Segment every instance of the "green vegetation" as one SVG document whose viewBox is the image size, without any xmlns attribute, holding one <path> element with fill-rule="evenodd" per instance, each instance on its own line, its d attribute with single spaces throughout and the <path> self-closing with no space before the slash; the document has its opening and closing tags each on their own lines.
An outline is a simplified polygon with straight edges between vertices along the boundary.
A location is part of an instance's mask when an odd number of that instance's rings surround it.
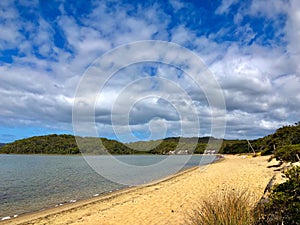
<svg viewBox="0 0 300 225">
<path fill-rule="evenodd" d="M 272 190 L 267 202 L 263 204 L 258 207 L 257 225 L 279 224 L 300 225 L 300 166 L 295 166 L 289 170 L 284 173 L 287 178 L 286 182 L 276 185 Z"/>
<path fill-rule="evenodd" d="M 18 140 L 12 143 L 7 144 L 0 148 L 0 153 L 13 154 L 79 154 L 80 152 L 78 147 L 74 136 L 70 135 L 58 135 L 54 134 L 52 135 L 31 137 L 26 139 Z M 99 138 L 79 138 L 81 145 L 83 153 L 90 154 L 104 154 L 107 152 L 103 149 L 107 149 L 111 154 L 127 154 L 140 153 L 134 151 L 127 147 L 123 144 L 119 142 L 102 138 L 101 139 L 103 145 L 101 148 Z"/>
<path fill-rule="evenodd" d="M 114 140 L 110 140 L 105 138 L 77 137 L 77 140 L 80 144 L 80 151 L 77 145 L 75 137 L 71 135 L 60 135 L 52 134 L 54 135 L 38 136 L 20 140 L 8 144 L 0 148 L 0 153 L 13 154 L 77 154 L 81 153 L 88 154 L 107 154 L 107 150 L 111 154 L 166 154 L 170 151 L 175 151 L 186 150 L 191 154 L 195 148 L 195 153 L 203 153 L 206 148 L 209 137 L 197 138 L 180 138 L 180 144 L 179 141 L 179 137 L 171 138 L 167 138 L 162 140 L 152 141 L 146 141 L 131 143 L 126 145 Z M 146 149 L 145 152 L 141 150 Z M 216 138 L 211 140 L 217 140 Z"/>
<path fill-rule="evenodd" d="M 290 162 L 295 162 L 299 160 L 297 157 L 297 155 L 300 156 L 300 144 L 295 144 L 297 145 L 286 145 L 279 148 L 274 152 L 274 157 L 277 159 Z"/>
<path fill-rule="evenodd" d="M 224 140 L 224 141 L 220 150 L 220 153 L 227 154 L 234 154 L 247 153 L 251 153 L 252 151 L 249 147 L 248 142 L 245 140 Z"/>
<path fill-rule="evenodd" d="M 10 154 L 8 153 L 23 154 L 41 154 L 45 153 L 50 154 L 74 154 L 78 153 L 77 145 L 73 136 L 69 135 L 49 135 L 45 136 L 38 136 L 20 140 L 8 144 L 4 146 L 0 149 L 0 152 Z"/>
<path fill-rule="evenodd" d="M 256 151 L 261 152 L 262 155 L 266 155 L 273 154 L 276 159 L 285 161 L 289 161 L 293 162 L 298 161 L 297 154 L 300 158 L 300 124 L 299 122 L 292 126 L 285 126 L 278 129 L 275 133 L 259 139 L 250 141 L 250 143 Z M 245 140 L 239 140 L 227 141 L 225 140 L 221 149 L 219 153 L 229 154 L 244 153 L 248 152 L 248 153 L 252 152 L 247 141 Z"/>
<path fill-rule="evenodd" d="M 249 195 L 246 191 L 229 190 L 221 195 L 216 194 L 209 199 L 203 201 L 201 205 L 197 208 L 190 214 L 186 224 L 193 225 L 246 225 L 253 224 L 254 220 L 254 215 L 253 211 L 254 207 L 251 203 L 250 205 Z"/>
<path fill-rule="evenodd" d="M 126 145 L 117 141 L 104 138 L 83 138 L 79 137 L 81 152 L 88 154 L 107 154 L 106 150 L 112 154 L 167 154 L 172 151 L 186 151 L 189 153 L 202 154 L 207 149 L 214 149 L 218 150 L 216 143 L 223 141 L 219 153 L 224 154 L 229 154 L 252 153 L 252 150 L 246 140 L 220 140 L 212 137 L 203 137 L 199 138 L 195 137 L 189 138 L 172 137 L 153 141 L 143 141 L 126 144 Z M 275 159 L 294 162 L 298 160 L 297 154 L 300 157 L 300 123 L 297 123 L 293 126 L 285 126 L 278 129 L 275 133 L 259 139 L 250 141 L 251 146 L 258 152 L 261 152 L 261 155 L 274 154 Z M 31 154 L 76 154 L 80 153 L 76 143 L 75 137 L 71 135 L 57 135 L 52 135 L 33 137 L 13 142 L 0 147 L 0 153 Z M 100 143 L 104 144 L 101 147 Z M 208 147 L 209 140 L 210 142 Z"/>
<path fill-rule="evenodd" d="M 273 134 L 267 136 L 256 141 L 256 145 L 258 146 L 260 151 L 262 151 L 262 154 L 272 154 L 275 148 L 275 151 L 279 150 L 282 147 L 288 145 L 295 145 L 300 144 L 300 123 L 297 123 L 293 126 L 285 126 L 281 128 L 280 128 Z"/>
<path fill-rule="evenodd" d="M 205 137 L 197 138 L 195 137 L 191 138 L 169 137 L 171 138 L 166 138 L 162 140 L 150 141 L 143 141 L 132 143 L 131 142 L 128 146 L 134 149 L 148 149 L 150 154 L 166 154 L 170 152 L 171 151 L 186 151 L 186 149 L 189 153 L 202 154 L 203 154 L 207 146 L 207 142 L 209 141 L 210 137 Z M 212 138 L 212 140 L 218 140 L 213 138 Z"/>
</svg>

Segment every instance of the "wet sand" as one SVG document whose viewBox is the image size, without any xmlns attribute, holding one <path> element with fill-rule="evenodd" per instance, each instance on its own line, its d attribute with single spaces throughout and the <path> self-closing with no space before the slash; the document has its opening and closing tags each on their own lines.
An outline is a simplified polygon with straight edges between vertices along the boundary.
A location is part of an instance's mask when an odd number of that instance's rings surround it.
<svg viewBox="0 0 300 225">
<path fill-rule="evenodd" d="M 266 168 L 270 164 L 267 162 L 268 156 L 261 156 L 253 158 L 245 156 L 226 156 L 225 160 L 206 166 L 194 168 L 188 170 L 180 173 L 161 181 L 143 186 L 134 187 L 122 190 L 109 194 L 43 211 L 22 216 L 12 219 L 0 222 L 0 224 L 62 224 L 113 225 L 117 224 L 121 225 L 156 224 L 184 224 L 187 214 L 194 208 L 204 199 L 215 193 L 222 193 L 229 189 L 242 190 L 248 190 L 254 203 L 260 199 L 268 183 L 275 173 L 274 168 Z"/>
</svg>

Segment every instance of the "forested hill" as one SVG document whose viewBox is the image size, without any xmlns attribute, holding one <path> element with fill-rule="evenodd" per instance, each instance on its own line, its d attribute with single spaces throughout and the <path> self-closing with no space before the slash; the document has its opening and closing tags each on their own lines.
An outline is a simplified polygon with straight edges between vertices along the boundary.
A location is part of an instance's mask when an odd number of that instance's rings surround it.
<svg viewBox="0 0 300 225">
<path fill-rule="evenodd" d="M 6 144 L 4 143 L 0 143 L 0 147 L 4 146 Z"/>
<path fill-rule="evenodd" d="M 209 137 L 195 138 L 180 138 L 180 144 L 178 144 L 179 140 L 179 137 L 166 138 L 162 140 L 137 142 L 128 144 L 124 144 L 114 140 L 110 140 L 105 138 L 101 138 L 101 143 L 105 146 L 101 148 L 99 138 L 88 138 L 78 137 L 81 144 L 81 152 L 76 143 L 75 137 L 71 135 L 60 135 L 52 134 L 54 135 L 41 136 L 37 136 L 16 141 L 5 145 L 0 148 L 0 153 L 13 154 L 77 154 L 81 153 L 90 154 L 105 154 L 107 149 L 110 154 L 166 154 L 170 151 L 187 151 L 190 153 L 203 153 L 206 148 Z"/>
<path fill-rule="evenodd" d="M 60 135 L 52 134 L 54 135 L 41 136 L 37 136 L 16 141 L 5 145 L 0 148 L 0 153 L 13 154 L 79 154 L 80 152 L 78 147 L 74 136 L 70 135 Z M 102 143 L 108 151 L 112 154 L 132 154 L 139 153 L 132 150 L 121 143 L 114 140 L 109 140 L 105 138 L 101 138 Z M 99 138 L 80 138 L 83 147 L 81 152 L 88 154 L 105 154 L 105 149 L 100 147 L 99 143 Z"/>
<path fill-rule="evenodd" d="M 142 141 L 128 144 L 124 144 L 114 140 L 110 140 L 105 138 L 101 138 L 101 142 L 106 147 L 101 147 L 99 138 L 85 138 L 79 137 L 81 144 L 81 152 L 88 154 L 105 154 L 107 149 L 110 154 L 167 154 L 175 150 L 178 152 L 182 151 L 190 153 L 204 153 L 205 148 L 214 149 L 213 145 L 207 147 L 208 140 L 214 141 L 218 141 L 218 139 L 208 137 L 196 138 L 186 138 L 172 137 L 161 140 L 149 141 Z M 259 139 L 250 141 L 250 144 L 245 140 L 223 140 L 223 142 L 219 153 L 225 154 L 248 153 L 252 152 L 250 145 L 251 144 L 255 152 L 260 152 L 264 155 L 270 154 L 274 154 L 276 158 L 288 161 L 298 161 L 297 153 L 300 157 L 300 123 L 297 123 L 292 126 L 285 126 L 278 129 L 275 133 Z M 56 135 L 52 135 L 31 137 L 26 139 L 18 140 L 0 147 L 0 153 L 17 154 L 79 154 L 80 152 L 76 143 L 75 137 L 71 135 Z"/>
</svg>

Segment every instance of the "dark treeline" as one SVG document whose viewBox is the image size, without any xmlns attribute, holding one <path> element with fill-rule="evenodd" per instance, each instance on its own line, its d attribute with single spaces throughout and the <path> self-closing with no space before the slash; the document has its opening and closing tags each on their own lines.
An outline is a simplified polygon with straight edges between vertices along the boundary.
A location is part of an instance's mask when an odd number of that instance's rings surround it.
<svg viewBox="0 0 300 225">
<path fill-rule="evenodd" d="M 199 138 L 180 138 L 180 144 L 179 141 L 179 137 L 171 138 L 167 138 L 163 140 L 151 141 L 146 141 L 124 144 L 117 141 L 104 138 L 80 137 L 76 138 L 79 143 L 80 149 L 79 149 L 74 135 L 61 135 L 51 134 L 53 135 L 37 136 L 16 141 L 7 144 L 0 148 L 0 153 L 13 154 L 77 154 L 81 153 L 88 154 L 106 154 L 107 152 L 111 154 L 166 154 L 170 151 L 188 150 L 189 153 L 198 153 L 203 153 L 207 145 L 208 137 Z M 150 149 L 147 151 L 142 149 Z"/>
<path fill-rule="evenodd" d="M 78 147 L 74 136 L 70 135 L 58 135 L 54 134 L 52 135 L 31 137 L 13 142 L 0 147 L 0 153 L 15 154 L 77 154 L 81 153 L 90 154 L 106 154 L 107 150 L 111 154 L 167 154 L 173 151 L 185 151 L 189 153 L 203 154 L 206 149 L 216 149 L 213 143 L 221 140 L 209 137 L 194 138 L 172 137 L 161 140 L 143 141 L 126 144 L 121 143 L 117 141 L 104 138 L 88 138 L 78 137 L 80 144 L 80 151 Z M 255 152 L 261 152 L 262 155 L 274 154 L 277 159 L 288 161 L 298 161 L 297 154 L 300 156 L 300 122 L 292 126 L 285 126 L 280 128 L 273 134 L 254 140 L 249 141 Z M 253 152 L 247 140 L 222 140 L 222 144 L 219 153 L 226 154 L 230 154 L 249 153 Z M 208 141 L 213 144 L 207 145 Z"/>
<path fill-rule="evenodd" d="M 114 154 L 134 154 L 139 153 L 132 150 L 121 143 L 113 140 L 109 140 L 105 138 L 101 138 L 101 142 L 99 140 L 99 138 L 79 138 L 81 148 L 81 152 L 78 147 L 74 136 L 70 135 L 60 135 L 52 134 L 54 135 L 37 136 L 16 141 L 12 143 L 8 143 L 0 148 L 0 153 L 13 154 L 77 154 L 81 153 L 92 154 L 103 154 L 108 153 L 104 150 L 107 149 L 109 153 Z M 103 146 L 99 145 L 99 143 L 103 143 Z"/>
<path fill-rule="evenodd" d="M 127 145 L 133 149 L 145 149 L 149 150 L 147 152 L 151 154 L 167 154 L 172 151 L 180 152 L 181 151 L 186 151 L 191 154 L 191 153 L 198 154 L 203 154 L 207 146 L 208 141 L 218 140 L 218 139 L 207 137 L 199 137 L 201 138 L 193 137 L 189 138 L 183 137 L 170 137 L 162 140 L 142 141 L 131 143 Z"/>
</svg>

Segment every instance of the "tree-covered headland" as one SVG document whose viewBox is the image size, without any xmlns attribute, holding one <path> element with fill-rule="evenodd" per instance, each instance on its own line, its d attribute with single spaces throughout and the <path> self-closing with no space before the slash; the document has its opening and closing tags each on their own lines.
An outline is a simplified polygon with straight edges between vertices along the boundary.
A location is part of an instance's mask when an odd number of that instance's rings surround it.
<svg viewBox="0 0 300 225">
<path fill-rule="evenodd" d="M 284 126 L 276 130 L 276 132 L 265 137 L 254 140 L 219 140 L 212 137 L 195 137 L 191 138 L 181 137 L 171 137 L 160 140 L 143 141 L 125 144 L 117 141 L 104 138 L 80 137 L 76 137 L 80 142 L 80 151 L 77 145 L 75 136 L 66 134 L 60 135 L 55 134 L 43 136 L 37 136 L 16 141 L 0 146 L 0 153 L 11 154 L 77 154 L 81 153 L 90 154 L 106 154 L 107 152 L 111 154 L 168 154 L 175 151 L 180 152 L 203 154 L 206 149 L 210 148 L 214 149 L 213 145 L 207 146 L 208 141 L 213 142 L 223 141 L 218 153 L 225 154 L 235 154 L 246 153 L 259 152 L 263 155 L 268 155 L 273 154 L 277 159 L 287 161 L 297 161 L 300 154 L 300 122 L 294 125 Z M 102 144 L 100 146 L 100 139 Z"/>
</svg>

